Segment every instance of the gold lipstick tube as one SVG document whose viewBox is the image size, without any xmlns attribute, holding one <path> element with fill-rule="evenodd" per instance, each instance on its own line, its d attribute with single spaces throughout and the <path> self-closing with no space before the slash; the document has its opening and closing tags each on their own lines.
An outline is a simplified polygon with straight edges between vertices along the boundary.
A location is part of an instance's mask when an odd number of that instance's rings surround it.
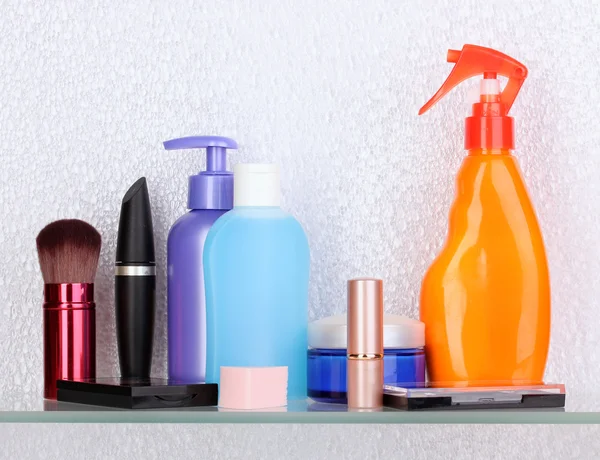
<svg viewBox="0 0 600 460">
<path fill-rule="evenodd" d="M 382 280 L 370 278 L 361 278 L 348 281 L 347 362 L 347 387 L 348 407 L 352 409 L 373 409 L 382 407 L 383 401 L 383 357 L 384 353 L 383 340 L 383 284 Z"/>
</svg>

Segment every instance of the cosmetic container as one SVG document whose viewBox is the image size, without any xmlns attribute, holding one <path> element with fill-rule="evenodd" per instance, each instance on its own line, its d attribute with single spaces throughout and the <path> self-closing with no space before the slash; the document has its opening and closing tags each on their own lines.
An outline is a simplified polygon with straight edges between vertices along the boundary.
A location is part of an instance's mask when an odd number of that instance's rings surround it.
<svg viewBox="0 0 600 460">
<path fill-rule="evenodd" d="M 122 201 L 117 238 L 115 273 L 115 313 L 117 340 L 121 376 L 125 378 L 149 378 L 151 371 L 155 316 L 156 290 L 156 275 L 154 242 L 151 207 L 146 179 L 142 177 L 129 188 Z"/>
<path fill-rule="evenodd" d="M 162 409 L 171 410 L 184 408 L 204 406 L 204 410 L 209 410 L 205 406 L 216 406 L 218 399 L 218 386 L 213 384 L 190 384 L 158 378 L 125 378 L 105 377 L 99 378 L 60 380 L 56 381 L 57 389 L 57 400 L 63 402 L 123 409 Z M 92 407 L 85 410 L 94 410 Z"/>
<path fill-rule="evenodd" d="M 454 64 L 451 73 L 436 93 L 418 112 L 423 114 L 458 85 L 472 77 L 480 77 L 479 98 L 472 106 L 471 115 L 465 119 L 464 147 L 467 152 L 456 177 L 456 192 L 449 214 L 446 242 L 426 272 L 422 283 L 420 301 L 420 318 L 426 325 L 428 379 L 441 385 L 467 386 L 529 384 L 540 384 L 543 380 L 550 343 L 551 321 L 551 291 L 547 256 L 541 229 L 522 173 L 513 151 L 515 147 L 514 121 L 509 112 L 528 74 L 527 68 L 513 58 L 495 50 L 474 45 L 464 45 L 462 50 L 448 50 L 447 61 Z M 535 136 L 528 136 L 528 145 L 535 146 Z M 499 77 L 505 77 L 507 81 L 502 90 Z M 535 92 L 529 104 L 535 107 Z"/>
<path fill-rule="evenodd" d="M 346 387 L 347 371 L 346 367 L 347 345 L 347 315 L 343 314 L 324 318 L 310 323 L 308 327 L 308 396 L 317 402 L 346 404 L 347 400 Z M 404 316 L 389 314 L 384 314 L 384 384 L 393 384 L 401 382 L 404 388 L 421 387 L 425 381 L 424 323 Z"/>
<path fill-rule="evenodd" d="M 226 163 L 227 150 L 237 149 L 238 145 L 233 139 L 217 136 L 193 136 L 168 140 L 164 144 L 166 150 L 195 149 L 206 149 L 206 170 L 189 177 L 187 212 L 175 222 L 169 233 L 167 245 L 168 339 L 168 375 L 170 379 L 188 383 L 204 382 L 205 378 L 206 362 L 206 312 L 203 258 L 204 245 L 208 232 L 215 222 L 219 218 L 233 207 L 233 173 L 227 170 Z"/>
<path fill-rule="evenodd" d="M 380 409 L 383 405 L 383 355 L 384 351 L 383 338 L 383 280 L 371 278 L 359 278 L 347 281 L 347 296 L 348 300 L 347 315 L 347 403 L 349 410 Z"/>
<path fill-rule="evenodd" d="M 207 334 L 206 383 L 219 383 L 221 367 L 275 367 L 286 366 L 288 370 L 288 400 L 306 399 L 306 386 L 309 266 L 310 260 L 308 241 L 300 223 L 280 208 L 280 175 L 278 166 L 270 164 L 239 164 L 234 166 L 234 208 L 219 218 L 208 232 L 203 254 L 206 294 L 206 328 Z"/>
</svg>

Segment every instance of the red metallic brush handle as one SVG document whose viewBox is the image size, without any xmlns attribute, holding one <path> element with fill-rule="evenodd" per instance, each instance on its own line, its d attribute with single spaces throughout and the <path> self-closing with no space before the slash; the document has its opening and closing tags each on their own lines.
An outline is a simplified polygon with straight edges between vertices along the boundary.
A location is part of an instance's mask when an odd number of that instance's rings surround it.
<svg viewBox="0 0 600 460">
<path fill-rule="evenodd" d="M 51 399 L 56 399 L 56 381 L 60 379 L 77 380 L 95 378 L 96 365 L 95 338 L 95 305 L 93 301 L 93 284 L 45 284 L 44 289 L 44 398 Z"/>
</svg>

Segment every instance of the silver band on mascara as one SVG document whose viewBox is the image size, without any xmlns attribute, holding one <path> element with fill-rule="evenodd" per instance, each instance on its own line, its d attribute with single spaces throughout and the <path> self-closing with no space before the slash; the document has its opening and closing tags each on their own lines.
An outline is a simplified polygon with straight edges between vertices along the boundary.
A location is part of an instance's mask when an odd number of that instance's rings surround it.
<svg viewBox="0 0 600 460">
<path fill-rule="evenodd" d="M 142 266 L 120 265 L 116 265 L 115 268 L 115 276 L 155 276 L 156 272 L 156 266 Z"/>
</svg>

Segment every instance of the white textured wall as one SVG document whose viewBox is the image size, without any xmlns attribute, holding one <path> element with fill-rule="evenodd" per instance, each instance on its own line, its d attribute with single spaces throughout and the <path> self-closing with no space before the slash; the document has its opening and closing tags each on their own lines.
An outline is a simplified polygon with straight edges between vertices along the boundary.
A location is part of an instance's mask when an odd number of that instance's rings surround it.
<svg viewBox="0 0 600 460">
<path fill-rule="evenodd" d="M 550 260 L 553 294 L 553 328 L 548 380 L 566 382 L 570 391 L 592 391 L 599 380 L 600 216 L 600 131 L 597 112 L 600 100 L 600 3 L 594 0 L 511 1 L 249 1 L 227 2 L 190 0 L 64 1 L 4 0 L 0 4 L 0 208 L 4 217 L 0 221 L 0 390 L 5 401 L 21 401 L 23 392 L 36 396 L 42 389 L 41 284 L 33 237 L 50 220 L 68 217 L 84 218 L 99 228 L 105 241 L 97 280 L 99 375 L 117 372 L 111 276 L 120 199 L 137 177 L 147 175 L 152 197 L 160 274 L 154 369 L 158 374 L 166 370 L 165 245 L 169 225 L 185 211 L 187 178 L 205 163 L 197 153 L 163 152 L 161 141 L 180 135 L 221 134 L 238 139 L 241 149 L 229 157 L 234 161 L 278 161 L 283 169 L 283 204 L 304 224 L 312 249 L 310 318 L 344 311 L 344 281 L 360 274 L 385 278 L 386 310 L 415 316 L 421 276 L 443 241 L 455 174 L 460 162 L 466 89 L 457 91 L 420 119 L 416 112 L 443 81 L 452 67 L 444 62 L 446 49 L 472 43 L 496 47 L 529 66 L 530 75 L 512 111 L 517 121 L 517 152 L 539 215 Z M 225 448 L 218 432 L 237 441 L 227 446 L 231 455 L 246 453 L 263 431 L 246 427 L 116 427 L 82 426 L 66 431 L 85 435 L 78 448 L 108 454 L 102 437 L 134 436 L 140 447 L 166 435 L 183 457 L 186 439 L 205 439 L 214 454 Z M 424 438 L 409 445 L 414 456 L 431 448 L 440 450 L 450 437 L 472 433 L 473 427 L 364 427 L 378 439 Z M 309 436 L 342 438 L 345 428 L 295 427 L 291 432 L 268 426 L 275 448 L 287 452 L 286 438 L 307 439 L 295 449 L 310 449 Z M 51 447 L 35 444 L 52 456 L 71 442 L 70 436 L 55 445 L 49 440 L 66 427 L 20 427 L 23 438 L 42 432 Z M 529 438 L 526 432 L 504 429 L 532 453 L 547 448 L 551 435 Z M 336 453 L 374 457 L 372 443 L 338 444 Z M 497 454 L 497 446 L 478 444 L 487 458 Z"/>
</svg>

